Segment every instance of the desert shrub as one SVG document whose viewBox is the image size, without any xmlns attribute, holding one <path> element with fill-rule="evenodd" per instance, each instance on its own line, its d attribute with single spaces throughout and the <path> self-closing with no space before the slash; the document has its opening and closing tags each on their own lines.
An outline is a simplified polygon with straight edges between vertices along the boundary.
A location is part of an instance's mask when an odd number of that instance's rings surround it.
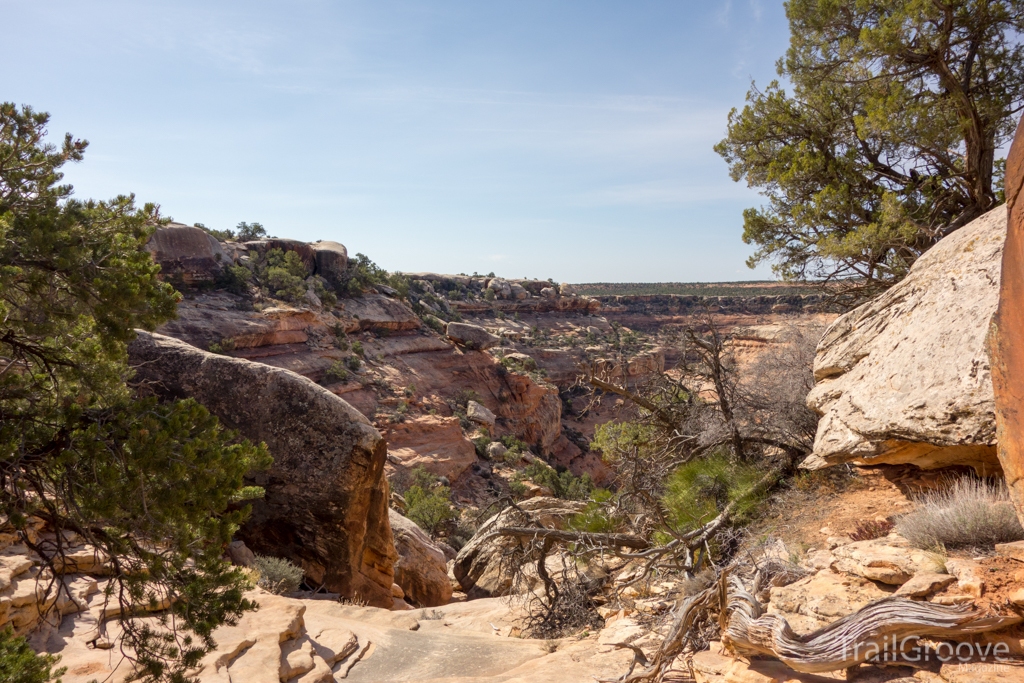
<svg viewBox="0 0 1024 683">
<path fill-rule="evenodd" d="M 453 521 L 459 519 L 459 513 L 451 507 L 450 489 L 446 486 L 436 485 L 431 488 L 425 488 L 419 485 L 413 485 L 405 492 L 404 496 L 407 506 L 406 516 L 421 528 L 432 536 L 438 536 L 448 529 Z"/>
<path fill-rule="evenodd" d="M 446 329 L 446 325 L 441 319 L 434 315 L 430 314 L 424 314 L 421 319 L 426 325 L 436 332 L 440 333 L 444 333 Z"/>
<path fill-rule="evenodd" d="M 256 555 L 253 567 L 259 574 L 257 585 L 275 594 L 286 594 L 298 590 L 303 578 L 303 570 L 288 559 L 260 555 Z"/>
<path fill-rule="evenodd" d="M 997 543 L 1014 541 L 1024 539 L 1024 531 L 1015 513 L 1005 483 L 963 477 L 944 489 L 925 493 L 918 500 L 916 509 L 898 520 L 896 527 L 898 532 L 914 545 L 921 548 L 990 547 Z"/>
<path fill-rule="evenodd" d="M 400 273 L 390 273 L 377 265 L 364 254 L 359 253 L 349 260 L 344 279 L 340 284 L 340 290 L 349 296 L 359 296 L 376 285 L 384 285 L 395 290 L 400 298 L 407 299 L 409 294 L 409 279 Z"/>
<path fill-rule="evenodd" d="M 670 522 L 678 529 L 691 529 L 711 521 L 729 503 L 736 502 L 732 516 L 734 521 L 740 523 L 752 513 L 763 500 L 764 496 L 751 493 L 755 485 L 765 474 L 757 465 L 733 461 L 726 453 L 717 452 L 708 457 L 692 461 L 678 468 L 669 476 L 663 500 Z"/>
<path fill-rule="evenodd" d="M 483 435 L 472 440 L 478 457 L 485 459 L 489 459 L 489 456 L 487 452 L 487 448 L 490 444 L 492 442 L 489 436 Z"/>
<path fill-rule="evenodd" d="M 358 371 L 361 367 L 362 363 L 361 359 L 356 355 L 350 355 L 345 358 L 343 362 L 345 367 L 350 370 L 354 372 Z"/>
<path fill-rule="evenodd" d="M 497 298 L 494 290 L 490 289 L 484 289 L 484 299 L 487 301 L 493 301 Z"/>
<path fill-rule="evenodd" d="M 219 342 L 213 342 L 209 344 L 208 350 L 212 353 L 221 354 L 225 354 L 235 349 L 235 339 L 228 337 L 230 338 L 224 338 Z"/>
<path fill-rule="evenodd" d="M 349 373 L 343 361 L 335 361 L 327 371 L 325 374 L 325 379 L 332 381 L 344 381 L 348 379 Z"/>
<path fill-rule="evenodd" d="M 584 510 L 570 518 L 568 525 L 573 530 L 595 533 L 616 533 L 622 528 L 624 520 L 616 515 L 610 513 L 607 504 L 613 497 L 613 493 L 605 489 L 594 489 L 591 494 L 591 499 Z"/>
<path fill-rule="evenodd" d="M 243 242 L 255 240 L 267 237 L 267 232 L 261 224 L 256 222 L 252 223 L 243 222 L 238 223 L 236 227 L 237 232 L 236 237 L 237 241 Z M 225 231 L 230 233 L 232 231 Z"/>
<path fill-rule="evenodd" d="M 355 341 L 351 343 L 351 348 L 354 353 L 360 356 L 364 355 L 364 350 L 363 346 L 360 341 Z"/>
<path fill-rule="evenodd" d="M 587 500 L 594 488 L 591 478 L 587 473 L 578 478 L 567 470 L 562 472 L 557 471 L 543 462 L 536 460 L 528 466 L 521 472 L 521 476 L 528 478 L 536 484 L 551 489 L 555 497 L 570 500 Z"/>
<path fill-rule="evenodd" d="M 15 636 L 11 627 L 0 630 L 0 681 L 7 683 L 46 683 L 50 681 L 60 682 L 60 676 L 66 672 L 66 667 L 54 670 L 54 666 L 61 657 L 45 654 L 36 654 L 23 637 Z"/>
<path fill-rule="evenodd" d="M 888 520 L 870 520 L 858 524 L 850 537 L 854 541 L 860 541 L 876 539 L 888 535 L 894 528 L 894 523 Z"/>
</svg>

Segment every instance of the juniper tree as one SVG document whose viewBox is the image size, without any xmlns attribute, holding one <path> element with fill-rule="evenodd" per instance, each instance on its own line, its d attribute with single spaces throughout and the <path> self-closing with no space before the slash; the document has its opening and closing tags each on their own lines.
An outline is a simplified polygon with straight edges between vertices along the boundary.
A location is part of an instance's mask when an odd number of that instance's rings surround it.
<svg viewBox="0 0 1024 683">
<path fill-rule="evenodd" d="M 791 32 L 790 47 L 776 67 L 790 88 L 775 80 L 762 90 L 752 84 L 744 109 L 730 112 L 727 137 L 715 147 L 730 165 L 731 176 L 763 191 L 767 204 L 744 211 L 744 241 L 759 247 L 747 265 L 771 262 L 776 273 L 785 278 L 846 281 L 863 298 L 902 279 L 916 258 L 942 237 L 996 205 L 1000 193 L 996 150 L 1012 136 L 1016 115 L 1024 105 L 1024 51 L 1019 41 L 1024 22 L 1024 0 L 791 0 L 785 4 Z"/>
<path fill-rule="evenodd" d="M 220 557 L 246 512 L 239 501 L 259 492 L 244 486 L 243 475 L 270 463 L 266 448 L 238 440 L 193 400 L 163 403 L 135 398 L 128 385 L 127 345 L 137 327 L 151 329 L 174 315 L 179 294 L 156 277 L 159 269 L 142 248 L 160 218 L 156 205 L 137 207 L 131 195 L 100 202 L 73 199 L 71 185 L 61 184 L 63 164 L 80 161 L 88 143 L 67 135 L 59 147 L 45 142 L 47 114 L 8 103 L 0 104 L 0 512 L 56 576 L 72 533 L 109 557 L 113 573 L 107 596 L 121 603 L 126 617 L 157 605 L 172 604 L 162 625 L 149 626 L 124 618 L 125 645 L 136 653 L 141 677 L 181 681 L 212 643 L 209 636 L 216 626 L 233 620 L 253 605 L 243 598 L 244 576 Z M 27 532 L 31 518 L 42 518 L 56 534 L 37 540 Z M 42 585 L 51 594 L 63 585 L 52 579 Z"/>
</svg>

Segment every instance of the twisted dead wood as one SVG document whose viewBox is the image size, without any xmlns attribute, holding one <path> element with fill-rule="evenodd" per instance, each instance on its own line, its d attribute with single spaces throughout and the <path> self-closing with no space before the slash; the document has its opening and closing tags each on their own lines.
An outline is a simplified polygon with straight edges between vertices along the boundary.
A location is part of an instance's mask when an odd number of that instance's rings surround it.
<svg viewBox="0 0 1024 683">
<path fill-rule="evenodd" d="M 972 607 L 939 605 L 900 598 L 886 598 L 870 604 L 860 610 L 810 634 L 800 636 L 793 631 L 784 618 L 771 614 L 764 614 L 758 601 L 735 579 L 730 582 L 729 612 L 727 626 L 722 638 L 723 644 L 739 654 L 751 655 L 756 654 L 774 656 L 794 670 L 809 673 L 818 673 L 843 669 L 862 663 L 884 652 L 895 653 L 894 644 L 920 637 L 936 637 L 945 639 L 997 630 L 1020 622 L 1019 617 L 1004 617 L 988 614 Z"/>
</svg>

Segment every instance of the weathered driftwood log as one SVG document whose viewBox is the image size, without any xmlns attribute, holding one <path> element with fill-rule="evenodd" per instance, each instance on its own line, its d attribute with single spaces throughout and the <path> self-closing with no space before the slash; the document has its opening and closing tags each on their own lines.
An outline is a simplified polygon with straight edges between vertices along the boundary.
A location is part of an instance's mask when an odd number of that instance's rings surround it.
<svg viewBox="0 0 1024 683">
<path fill-rule="evenodd" d="M 886 598 L 868 605 L 856 612 L 812 633 L 802 636 L 795 634 L 783 617 L 770 614 L 762 615 L 762 609 L 756 599 L 734 580 L 730 582 L 728 625 L 722 637 L 723 644 L 740 655 L 769 655 L 777 658 L 794 670 L 809 673 L 818 673 L 848 668 L 888 652 L 893 657 L 901 644 L 910 643 L 917 637 L 932 637 L 947 639 L 1000 629 L 1018 623 L 1021 618 L 994 616 L 968 606 L 945 606 L 899 598 Z"/>
</svg>

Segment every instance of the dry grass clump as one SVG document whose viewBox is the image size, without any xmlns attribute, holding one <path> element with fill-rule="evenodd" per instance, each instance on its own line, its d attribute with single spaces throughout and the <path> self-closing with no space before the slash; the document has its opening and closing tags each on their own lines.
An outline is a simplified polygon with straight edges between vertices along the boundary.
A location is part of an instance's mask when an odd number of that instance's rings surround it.
<svg viewBox="0 0 1024 683">
<path fill-rule="evenodd" d="M 915 546 L 926 549 L 943 548 L 977 548 L 992 547 L 995 543 L 1009 542 L 1024 539 L 1024 531 L 1015 514 L 1005 483 L 967 478 L 962 478 L 943 489 L 926 493 L 919 498 L 917 509 L 901 518 L 896 525 L 897 531 Z"/>
</svg>

